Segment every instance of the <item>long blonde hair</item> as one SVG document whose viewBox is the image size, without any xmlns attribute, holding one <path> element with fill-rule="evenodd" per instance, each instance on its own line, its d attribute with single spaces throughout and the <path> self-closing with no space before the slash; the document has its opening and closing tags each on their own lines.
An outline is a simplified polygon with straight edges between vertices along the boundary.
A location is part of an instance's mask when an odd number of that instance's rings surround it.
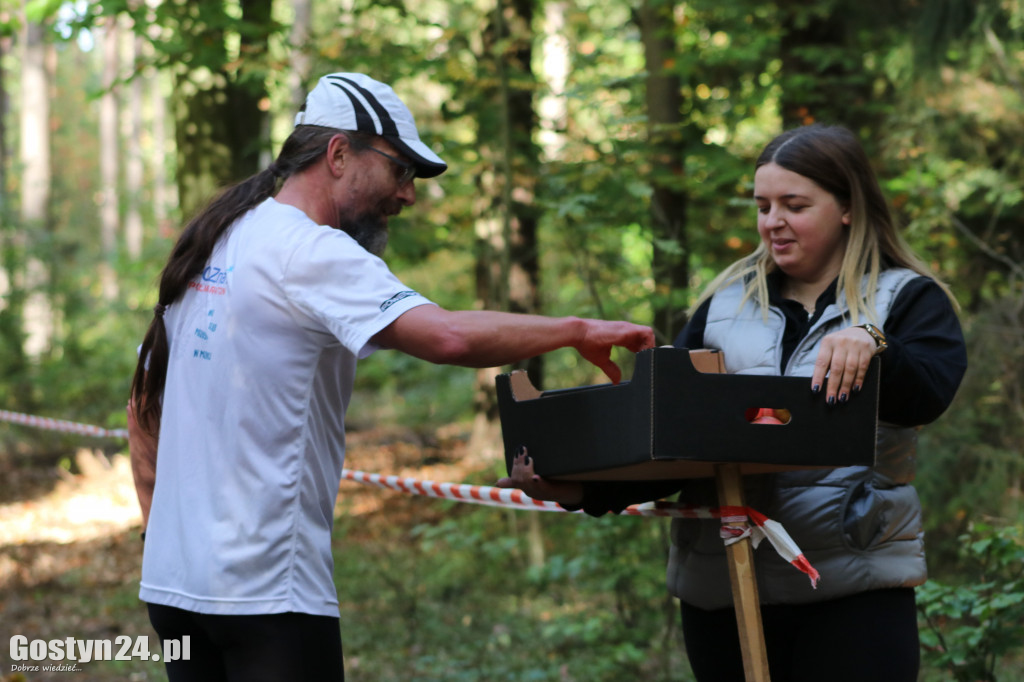
<svg viewBox="0 0 1024 682">
<path fill-rule="evenodd" d="M 936 281 L 958 309 L 958 305 L 949 287 L 937 279 L 927 266 L 909 247 L 897 230 L 887 202 L 865 152 L 855 135 L 844 127 L 815 124 L 789 130 L 774 138 L 758 157 L 755 168 L 771 163 L 810 179 L 833 196 L 850 214 L 845 251 L 837 281 L 837 296 L 844 296 L 850 319 L 867 319 L 877 324 L 874 311 L 875 293 L 879 273 L 887 267 L 904 267 Z M 690 310 L 690 315 L 716 292 L 738 281 L 744 282 L 745 290 L 741 305 L 753 297 L 766 317 L 770 305 L 766 276 L 777 268 L 768 249 L 762 241 L 754 252 L 730 265 L 707 286 Z M 865 291 L 860 288 L 866 274 L 867 278 Z"/>
</svg>

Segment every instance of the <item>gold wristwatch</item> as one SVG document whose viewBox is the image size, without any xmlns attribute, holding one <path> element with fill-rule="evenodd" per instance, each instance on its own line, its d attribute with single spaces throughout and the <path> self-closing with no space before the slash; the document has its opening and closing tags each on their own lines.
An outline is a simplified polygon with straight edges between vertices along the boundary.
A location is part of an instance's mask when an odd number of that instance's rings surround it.
<svg viewBox="0 0 1024 682">
<path fill-rule="evenodd" d="M 874 340 L 876 344 L 875 356 L 883 352 L 888 346 L 885 336 L 882 331 L 872 324 L 868 323 L 869 324 L 856 325 L 860 328 L 864 329 Z"/>
</svg>

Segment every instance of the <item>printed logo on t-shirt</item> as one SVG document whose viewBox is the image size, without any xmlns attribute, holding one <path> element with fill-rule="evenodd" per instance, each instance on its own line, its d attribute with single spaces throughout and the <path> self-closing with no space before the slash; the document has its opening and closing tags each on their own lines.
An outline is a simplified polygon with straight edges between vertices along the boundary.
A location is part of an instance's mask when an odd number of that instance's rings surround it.
<svg viewBox="0 0 1024 682">
<path fill-rule="evenodd" d="M 227 284 L 227 274 L 231 269 L 223 270 L 219 267 L 209 266 L 202 273 L 201 281 L 191 281 L 188 285 L 189 289 L 194 289 L 201 292 L 217 295 L 224 295 L 227 291 L 224 286 L 217 286 Z"/>
<path fill-rule="evenodd" d="M 403 291 L 396 294 L 380 305 L 380 310 L 384 312 L 396 303 L 406 298 L 419 295 L 418 292 L 409 290 L 407 291 Z"/>
</svg>

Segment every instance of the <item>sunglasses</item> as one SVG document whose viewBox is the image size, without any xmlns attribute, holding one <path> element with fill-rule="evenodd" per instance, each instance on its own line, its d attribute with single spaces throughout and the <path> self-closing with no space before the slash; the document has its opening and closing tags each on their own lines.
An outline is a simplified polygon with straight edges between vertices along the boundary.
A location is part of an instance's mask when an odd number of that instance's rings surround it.
<svg viewBox="0 0 1024 682">
<path fill-rule="evenodd" d="M 416 176 L 417 171 L 416 166 L 412 164 L 369 145 L 365 148 L 376 153 L 388 159 L 401 169 L 401 173 L 397 175 L 399 188 L 412 181 Z"/>
</svg>

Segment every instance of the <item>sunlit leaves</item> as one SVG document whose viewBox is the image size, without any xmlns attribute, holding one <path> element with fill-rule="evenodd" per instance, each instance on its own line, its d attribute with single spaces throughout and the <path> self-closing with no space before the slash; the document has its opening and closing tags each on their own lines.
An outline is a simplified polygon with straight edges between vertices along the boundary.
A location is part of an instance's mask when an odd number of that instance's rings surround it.
<svg viewBox="0 0 1024 682">
<path fill-rule="evenodd" d="M 26 18 L 29 22 L 36 23 L 41 23 L 52 17 L 63 3 L 63 0 L 30 0 L 25 3 L 24 10 Z"/>
</svg>

